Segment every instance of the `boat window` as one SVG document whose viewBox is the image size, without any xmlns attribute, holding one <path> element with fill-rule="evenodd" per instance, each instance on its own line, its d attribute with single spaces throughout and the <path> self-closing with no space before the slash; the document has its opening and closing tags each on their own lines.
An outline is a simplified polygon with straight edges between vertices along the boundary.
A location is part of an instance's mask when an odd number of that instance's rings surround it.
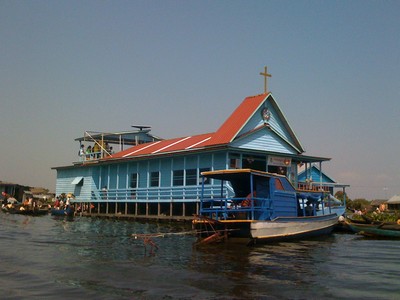
<svg viewBox="0 0 400 300">
<path fill-rule="evenodd" d="M 235 194 L 235 198 L 245 198 L 250 192 L 250 182 L 246 180 L 230 180 L 231 185 L 233 188 Z"/>
<path fill-rule="evenodd" d="M 259 178 L 257 179 L 255 184 L 257 196 L 257 198 L 269 198 L 269 178 L 267 177 L 265 178 Z"/>
</svg>

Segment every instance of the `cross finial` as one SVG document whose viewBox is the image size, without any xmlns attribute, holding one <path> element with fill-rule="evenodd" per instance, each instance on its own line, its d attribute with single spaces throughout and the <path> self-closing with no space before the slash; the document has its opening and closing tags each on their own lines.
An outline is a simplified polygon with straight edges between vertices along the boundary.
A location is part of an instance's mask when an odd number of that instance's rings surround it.
<svg viewBox="0 0 400 300">
<path fill-rule="evenodd" d="M 267 66 L 265 66 L 264 69 L 264 73 L 262 72 L 261 71 L 260 75 L 264 76 L 264 93 L 268 93 L 267 84 L 267 77 L 272 77 L 272 75 L 267 73 Z"/>
</svg>

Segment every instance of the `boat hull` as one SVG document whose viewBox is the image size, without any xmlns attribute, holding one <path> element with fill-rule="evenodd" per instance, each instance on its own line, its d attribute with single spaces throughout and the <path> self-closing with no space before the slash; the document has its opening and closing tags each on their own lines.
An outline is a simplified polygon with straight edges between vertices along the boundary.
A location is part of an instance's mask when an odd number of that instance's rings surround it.
<svg viewBox="0 0 400 300">
<path fill-rule="evenodd" d="M 352 231 L 356 233 L 361 234 L 365 236 L 373 237 L 394 238 L 399 239 L 400 237 L 400 225 L 394 224 L 382 224 L 378 225 L 374 224 L 357 224 L 349 222 L 347 222 L 347 224 Z"/>
<path fill-rule="evenodd" d="M 320 216 L 305 218 L 278 218 L 272 221 L 266 222 L 262 222 L 258 221 L 251 224 L 251 237 L 258 241 L 288 240 L 323 235 L 331 233 L 333 229 L 338 222 L 338 217 L 335 213 L 331 215 Z"/>
<path fill-rule="evenodd" d="M 198 232 L 202 232 L 201 238 L 205 239 L 212 233 L 216 232 L 226 236 L 226 240 L 240 241 L 251 244 L 266 242 L 293 240 L 316 236 L 325 235 L 330 234 L 338 222 L 338 216 L 334 214 L 322 216 L 308 217 L 276 218 L 270 221 L 259 221 L 237 220 L 219 221 L 212 224 L 212 230 L 206 229 L 208 220 L 198 220 L 194 222 L 195 228 Z"/>
<path fill-rule="evenodd" d="M 49 210 L 47 209 L 41 209 L 37 208 L 33 209 L 27 208 L 21 209 L 21 207 L 14 207 L 10 208 L 6 207 L 2 207 L 2 211 L 5 213 L 14 214 L 26 215 L 35 216 L 39 216 L 48 214 Z"/>
<path fill-rule="evenodd" d="M 73 216 L 74 214 L 74 210 L 72 209 L 53 209 L 55 208 L 51 209 L 51 215 L 56 216 Z"/>
</svg>

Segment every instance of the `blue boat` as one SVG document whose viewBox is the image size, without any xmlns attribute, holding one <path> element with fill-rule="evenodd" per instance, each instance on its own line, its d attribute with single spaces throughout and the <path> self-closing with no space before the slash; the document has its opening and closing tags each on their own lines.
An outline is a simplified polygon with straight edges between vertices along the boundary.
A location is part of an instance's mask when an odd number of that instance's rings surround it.
<svg viewBox="0 0 400 300">
<path fill-rule="evenodd" d="M 228 170 L 202 172 L 203 181 L 199 215 L 196 215 L 193 221 L 193 225 L 198 234 L 198 244 L 206 244 L 212 242 L 227 240 L 240 241 L 250 244 L 255 244 L 259 242 L 289 240 L 329 234 L 337 223 L 339 218 L 345 210 L 344 206 L 325 205 L 330 200 L 326 191 L 297 191 L 286 176 L 249 169 L 230 169 Z M 221 195 L 215 195 L 205 182 L 211 180 L 221 183 Z"/>
<path fill-rule="evenodd" d="M 56 216 L 73 216 L 74 214 L 74 208 L 71 206 L 68 207 L 64 209 L 51 208 L 51 215 Z"/>
</svg>

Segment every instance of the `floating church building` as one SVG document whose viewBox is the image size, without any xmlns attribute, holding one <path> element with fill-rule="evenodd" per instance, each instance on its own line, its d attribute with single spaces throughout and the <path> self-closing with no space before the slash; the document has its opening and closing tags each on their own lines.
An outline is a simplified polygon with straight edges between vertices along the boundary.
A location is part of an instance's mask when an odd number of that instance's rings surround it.
<svg viewBox="0 0 400 300">
<path fill-rule="evenodd" d="M 118 133 L 92 133 L 86 132 L 84 137 L 76 139 L 81 145 L 91 146 L 92 151 L 81 156 L 80 160 L 68 166 L 54 167 L 57 173 L 56 188 L 56 195 L 71 193 L 75 195 L 74 206 L 81 215 L 174 220 L 191 220 L 199 211 L 199 202 L 202 185 L 201 173 L 205 171 L 226 169 L 247 168 L 286 175 L 294 186 L 316 190 L 324 189 L 328 192 L 336 184 L 330 181 L 327 186 L 322 175 L 318 181 L 315 177 L 311 186 L 304 174 L 299 179 L 300 168 L 313 171 L 312 166 L 317 164 L 322 173 L 322 163 L 331 159 L 323 157 L 307 156 L 301 144 L 272 94 L 268 92 L 259 95 L 247 97 L 215 132 L 169 139 L 161 139 L 150 134 L 150 128 L 143 126 L 134 131 Z M 221 185 L 215 178 L 204 183 L 206 191 L 210 194 L 220 194 Z M 227 188 L 224 192 L 228 197 L 234 190 Z"/>
</svg>

